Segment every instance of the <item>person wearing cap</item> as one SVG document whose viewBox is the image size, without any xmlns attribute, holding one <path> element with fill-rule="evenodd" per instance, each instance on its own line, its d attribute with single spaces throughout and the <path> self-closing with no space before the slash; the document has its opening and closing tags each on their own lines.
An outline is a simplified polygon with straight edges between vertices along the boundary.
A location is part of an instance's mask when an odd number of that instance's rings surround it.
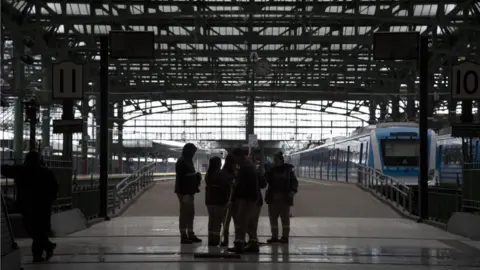
<svg viewBox="0 0 480 270">
<path fill-rule="evenodd" d="M 298 181 L 293 170 L 294 166 L 285 162 L 284 160 L 283 153 L 279 152 L 274 157 L 274 163 L 271 169 L 265 175 L 268 187 L 266 191 L 265 200 L 268 205 L 268 211 L 271 229 L 272 237 L 266 241 L 269 243 L 274 243 L 278 242 L 283 243 L 288 243 L 290 231 L 290 209 L 294 202 L 294 197 L 298 190 Z M 280 218 L 282 225 L 282 237 L 279 239 L 279 230 L 278 219 Z"/>
</svg>

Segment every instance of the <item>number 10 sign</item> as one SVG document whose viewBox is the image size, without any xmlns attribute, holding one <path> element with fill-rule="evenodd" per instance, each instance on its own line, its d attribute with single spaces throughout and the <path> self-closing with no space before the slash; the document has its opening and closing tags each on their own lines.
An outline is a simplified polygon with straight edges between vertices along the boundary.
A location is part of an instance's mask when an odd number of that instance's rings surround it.
<svg viewBox="0 0 480 270">
<path fill-rule="evenodd" d="M 470 62 L 463 62 L 453 67 L 452 70 L 451 91 L 452 99 L 457 100 L 480 100 L 480 65 Z"/>
</svg>

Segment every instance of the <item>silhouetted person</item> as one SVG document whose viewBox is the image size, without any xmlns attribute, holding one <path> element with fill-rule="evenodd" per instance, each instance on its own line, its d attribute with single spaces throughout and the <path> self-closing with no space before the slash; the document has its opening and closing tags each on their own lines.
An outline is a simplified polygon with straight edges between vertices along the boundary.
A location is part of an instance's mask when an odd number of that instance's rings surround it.
<svg viewBox="0 0 480 270">
<path fill-rule="evenodd" d="M 271 169 L 266 175 L 268 186 L 265 197 L 265 200 L 268 205 L 268 210 L 272 235 L 271 239 L 267 240 L 268 243 L 280 242 L 284 243 L 288 243 L 288 241 L 290 230 L 290 207 L 293 206 L 294 196 L 298 189 L 298 181 L 293 170 L 293 165 L 284 162 L 283 154 L 281 152 L 275 155 L 273 167 Z M 279 240 L 279 233 L 278 218 L 280 218 L 282 225 L 282 236 Z"/>
<path fill-rule="evenodd" d="M 221 157 L 212 157 L 209 161 L 209 168 L 205 177 L 206 187 L 206 192 L 205 201 L 207 208 L 209 217 L 208 222 L 208 246 L 216 246 L 220 245 L 220 240 L 222 225 L 225 215 L 226 206 L 228 202 L 232 179 L 233 176 L 224 171 L 221 170 Z"/>
<path fill-rule="evenodd" d="M 23 223 L 26 231 L 33 241 L 32 246 L 33 261 L 38 262 L 51 259 L 56 245 L 49 240 L 49 236 L 51 229 L 51 218 L 52 206 L 57 197 L 58 187 L 55 177 L 52 171 L 41 164 L 40 154 L 32 151 L 27 154 L 23 165 L 1 165 L 1 173 L 6 177 L 14 179 L 17 187 L 17 203 L 23 219 Z M 42 258 L 45 251 L 46 257 Z"/>
<path fill-rule="evenodd" d="M 248 252 L 259 252 L 259 247 L 257 231 L 258 229 L 258 223 L 261 210 L 263 203 L 263 198 L 261 190 L 265 188 L 267 184 L 266 183 L 266 179 L 263 172 L 259 169 L 259 164 L 256 165 L 257 175 L 257 179 L 258 183 L 257 188 L 257 198 L 255 206 L 251 208 L 247 225 L 247 232 L 249 239 L 245 251 Z"/>
<path fill-rule="evenodd" d="M 232 212 L 235 228 L 235 238 L 234 247 L 227 250 L 238 253 L 243 253 L 245 250 L 245 241 L 249 219 L 251 214 L 251 211 L 256 205 L 258 197 L 257 191 L 258 187 L 257 173 L 254 165 L 245 152 L 241 149 L 237 148 L 232 153 L 239 168 L 235 181 L 235 186 L 232 204 Z"/>
<path fill-rule="evenodd" d="M 187 143 L 183 148 L 181 157 L 177 160 L 175 168 L 176 172 L 175 192 L 179 200 L 180 207 L 179 222 L 179 226 L 181 237 L 181 243 L 184 244 L 198 243 L 202 241 L 194 234 L 193 227 L 195 212 L 194 201 L 194 195 L 200 192 L 199 188 L 201 179 L 201 174 L 195 171 L 195 168 L 193 162 L 193 158 L 198 148 L 193 143 Z"/>
<path fill-rule="evenodd" d="M 220 172 L 215 175 L 220 177 L 228 182 L 229 186 L 227 197 L 226 208 L 225 206 L 226 215 L 223 221 L 224 222 L 223 226 L 225 226 L 223 229 L 223 240 L 220 245 L 226 247 L 229 245 L 229 230 L 232 217 L 231 209 L 226 209 L 231 206 L 228 205 L 231 191 L 234 183 L 234 179 L 236 175 L 236 164 L 233 155 L 229 154 L 225 157 L 225 162 Z"/>
</svg>

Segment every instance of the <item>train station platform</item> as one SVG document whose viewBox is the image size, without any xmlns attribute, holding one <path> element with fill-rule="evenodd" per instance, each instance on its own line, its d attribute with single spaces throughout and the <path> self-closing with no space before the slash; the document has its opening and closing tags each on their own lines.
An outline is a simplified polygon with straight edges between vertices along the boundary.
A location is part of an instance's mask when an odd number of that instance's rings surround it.
<svg viewBox="0 0 480 270">
<path fill-rule="evenodd" d="M 258 255 L 243 255 L 241 259 L 197 259 L 192 255 L 196 252 L 226 252 L 220 248 L 210 248 L 206 246 L 207 221 L 203 190 L 196 198 L 195 232 L 204 240 L 202 244 L 180 245 L 178 233 L 178 208 L 172 181 L 158 181 L 133 203 L 119 216 L 108 221 L 96 224 L 87 229 L 54 240 L 58 245 L 55 256 L 48 262 L 40 264 L 31 264 L 28 239 L 19 241 L 24 258 L 24 269 L 63 269 L 115 270 L 132 269 L 144 270 L 155 269 L 234 269 L 238 270 L 249 269 L 313 269 L 406 269 L 478 269 L 480 265 L 480 243 L 447 232 L 432 226 L 402 218 L 395 211 L 355 185 L 342 183 L 301 179 L 293 211 L 291 240 L 289 245 L 262 245 Z M 270 232 L 266 206 L 264 205 L 258 228 L 260 241 L 264 241 L 270 236 Z"/>
</svg>

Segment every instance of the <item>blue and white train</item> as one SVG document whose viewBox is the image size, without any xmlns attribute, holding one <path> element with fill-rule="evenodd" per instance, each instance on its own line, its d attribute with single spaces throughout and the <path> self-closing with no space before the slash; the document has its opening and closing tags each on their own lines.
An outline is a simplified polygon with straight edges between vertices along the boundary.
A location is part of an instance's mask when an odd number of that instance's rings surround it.
<svg viewBox="0 0 480 270">
<path fill-rule="evenodd" d="M 462 166 L 464 162 L 464 154 L 471 156 L 470 162 L 478 163 L 480 160 L 480 139 L 466 139 L 462 142 L 463 138 L 452 137 L 450 133 L 446 133 L 446 134 L 438 136 L 437 141 L 436 173 L 438 182 L 441 184 L 454 184 L 462 182 Z"/>
<path fill-rule="evenodd" d="M 357 180 L 357 172 L 356 167 L 359 165 L 375 169 L 407 185 L 418 185 L 419 161 L 419 134 L 418 123 L 396 123 L 392 122 L 369 126 L 357 129 L 350 137 L 338 138 L 317 147 L 289 154 L 289 160 L 296 168 L 296 173 L 301 177 L 312 177 L 326 180 L 349 181 L 353 182 Z M 436 162 L 437 136 L 434 131 L 428 130 L 429 158 L 429 185 L 435 185 Z"/>
</svg>

